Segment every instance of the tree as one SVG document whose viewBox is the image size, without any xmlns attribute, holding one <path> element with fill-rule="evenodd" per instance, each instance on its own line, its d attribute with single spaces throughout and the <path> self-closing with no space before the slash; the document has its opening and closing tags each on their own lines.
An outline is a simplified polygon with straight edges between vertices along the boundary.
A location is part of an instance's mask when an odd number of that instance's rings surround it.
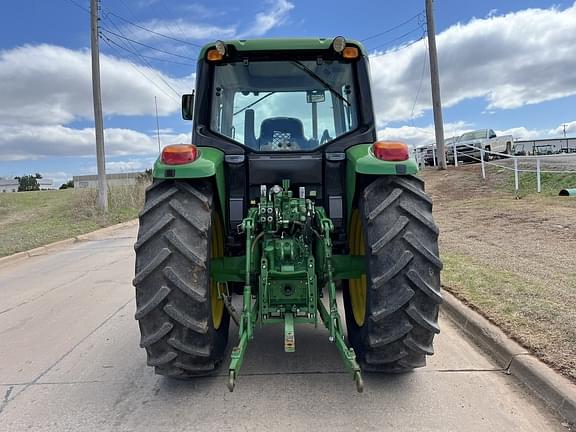
<svg viewBox="0 0 576 432">
<path fill-rule="evenodd" d="M 15 177 L 19 182 L 18 192 L 27 191 L 39 191 L 40 187 L 37 180 L 42 178 L 41 174 L 37 173 L 34 175 L 27 175 L 23 176 Z"/>
<path fill-rule="evenodd" d="M 59 188 L 60 190 L 74 188 L 74 181 L 72 180 L 70 180 L 65 183 L 62 184 Z"/>
<path fill-rule="evenodd" d="M 137 181 L 141 183 L 151 183 L 153 179 L 153 171 L 150 167 L 150 169 L 146 169 L 145 171 L 140 173 L 137 178 Z"/>
</svg>

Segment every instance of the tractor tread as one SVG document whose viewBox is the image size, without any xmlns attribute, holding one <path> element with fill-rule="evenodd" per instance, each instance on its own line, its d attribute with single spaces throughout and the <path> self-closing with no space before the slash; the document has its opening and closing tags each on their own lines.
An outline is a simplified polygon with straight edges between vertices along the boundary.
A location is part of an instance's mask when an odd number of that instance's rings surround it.
<svg viewBox="0 0 576 432">
<path fill-rule="evenodd" d="M 434 349 L 432 344 L 426 344 L 419 342 L 409 335 L 408 337 L 404 339 L 403 343 L 413 351 L 417 352 L 421 354 L 430 355 L 434 355 Z"/>
<path fill-rule="evenodd" d="M 372 181 L 359 195 L 358 207 L 362 221 L 367 269 L 366 318 L 360 327 L 356 322 L 352 313 L 351 296 L 345 289 L 344 298 L 349 340 L 364 371 L 390 373 L 402 373 L 426 365 L 426 356 L 434 354 L 432 340 L 440 330 L 438 324 L 439 305 L 443 302 L 440 290 L 440 272 L 442 265 L 438 251 L 438 229 L 432 217 L 432 200 L 424 191 L 424 184 L 422 180 L 413 176 L 383 176 Z"/>
<path fill-rule="evenodd" d="M 432 287 L 432 285 L 424 280 L 415 270 L 412 269 L 407 272 L 407 277 L 412 283 L 415 287 L 428 296 L 433 301 L 437 304 L 441 304 L 443 301 L 440 291 Z"/>
<path fill-rule="evenodd" d="M 207 290 L 202 291 L 198 288 L 191 285 L 186 282 L 170 267 L 165 267 L 163 271 L 165 277 L 171 284 L 182 292 L 196 301 L 201 303 L 207 301 Z"/>
<path fill-rule="evenodd" d="M 428 262 L 436 267 L 440 270 L 442 269 L 443 265 L 439 257 L 439 254 L 433 252 L 426 247 L 419 238 L 415 236 L 412 232 L 408 232 L 404 235 L 404 239 L 413 247 L 413 249 L 421 254 L 426 258 Z"/>
<path fill-rule="evenodd" d="M 168 339 L 167 343 L 177 350 L 182 351 L 188 354 L 198 357 L 210 357 L 210 349 L 208 346 L 206 347 L 199 348 L 192 345 L 188 345 L 184 343 L 180 340 L 174 337 Z"/>
<path fill-rule="evenodd" d="M 206 237 L 208 228 L 207 225 L 197 218 L 192 214 L 186 211 L 186 210 L 182 204 L 176 200 L 171 200 L 169 204 L 171 208 L 187 222 L 195 229 L 199 232 Z"/>
<path fill-rule="evenodd" d="M 174 366 L 185 371 L 196 372 L 194 373 L 203 375 L 207 372 L 210 372 L 214 370 L 216 366 L 213 362 L 211 362 L 204 364 L 189 364 L 178 361 L 174 362 Z"/>
<path fill-rule="evenodd" d="M 369 352 L 366 357 L 366 363 L 373 365 L 383 365 L 393 363 L 406 357 L 408 353 L 404 348 L 400 347 L 399 349 L 394 350 L 390 350 L 384 353 Z"/>
<path fill-rule="evenodd" d="M 161 231 L 165 229 L 175 218 L 171 214 L 166 214 L 160 219 L 147 231 L 138 239 L 134 246 L 135 252 L 139 249 L 148 241 L 155 236 Z"/>
<path fill-rule="evenodd" d="M 178 189 L 188 194 L 193 196 L 201 202 L 207 210 L 210 206 L 210 198 L 201 192 L 196 188 L 185 182 L 178 182 L 177 185 Z"/>
<path fill-rule="evenodd" d="M 390 229 L 390 230 L 383 235 L 371 246 L 371 250 L 372 254 L 376 254 L 399 234 L 406 226 L 409 222 L 408 218 L 404 216 L 401 216 Z"/>
<path fill-rule="evenodd" d="M 396 189 L 374 208 L 370 210 L 366 207 L 366 212 L 368 221 L 370 222 L 374 221 L 376 217 L 384 211 L 398 199 L 402 194 L 402 189 Z M 370 194 L 368 188 L 365 194 L 366 195 Z"/>
<path fill-rule="evenodd" d="M 383 347 L 401 339 L 412 331 L 413 327 L 407 319 L 402 321 L 401 325 L 395 325 L 390 331 L 386 332 L 386 335 L 382 335 L 368 334 L 368 345 L 373 348 Z"/>
<path fill-rule="evenodd" d="M 163 203 L 169 198 L 178 192 L 178 188 L 172 187 L 160 195 L 149 201 L 147 200 L 144 207 L 139 214 L 139 217 L 143 217 L 152 210 L 156 208 Z M 156 192 L 153 188 L 151 192 Z"/>
<path fill-rule="evenodd" d="M 207 333 L 208 329 L 208 324 L 205 320 L 204 322 L 196 320 L 188 314 L 177 308 L 174 304 L 168 303 L 163 309 L 165 313 L 178 323 L 187 328 L 198 333 L 203 334 Z"/>
<path fill-rule="evenodd" d="M 192 183 L 186 180 L 165 180 L 156 182 L 146 190 L 146 204 L 140 214 L 140 225 L 136 246 L 136 275 L 133 281 L 136 289 L 136 318 L 139 322 L 141 335 L 140 346 L 146 349 L 148 365 L 153 366 L 156 374 L 183 379 L 214 372 L 224 358 L 228 335 L 229 315 L 224 314 L 219 329 L 214 328 L 211 315 L 209 263 L 211 250 L 211 222 L 216 213 L 213 203 L 212 183 L 207 180 L 196 180 Z"/>
<path fill-rule="evenodd" d="M 415 304 L 416 303 L 411 303 L 406 310 L 406 312 L 416 323 L 425 328 L 430 332 L 437 334 L 440 333 L 440 330 L 436 320 L 431 320 L 425 316 Z"/>
<path fill-rule="evenodd" d="M 428 204 L 431 208 L 432 204 L 432 199 L 425 192 L 423 188 L 424 182 L 420 179 L 413 176 L 409 179 L 406 177 L 394 176 L 389 180 L 398 187 L 402 187 L 402 190 L 407 191 L 414 195 L 417 199 Z M 420 183 L 417 185 L 413 183 Z M 416 180 L 413 179 L 416 178 Z"/>
<path fill-rule="evenodd" d="M 398 291 L 387 298 L 385 302 L 378 310 L 374 310 L 370 318 L 375 322 L 381 321 L 383 319 L 392 314 L 401 308 L 405 307 L 406 303 L 408 303 L 415 293 L 412 289 L 408 288 L 408 289 L 402 291 Z"/>
<path fill-rule="evenodd" d="M 389 281 L 401 272 L 411 262 L 415 255 L 409 251 L 404 251 L 398 260 L 395 262 L 393 266 L 389 268 L 387 272 L 372 279 L 372 289 L 377 290 L 379 289 Z"/>
<path fill-rule="evenodd" d="M 169 322 L 164 322 L 157 330 L 142 336 L 140 345 L 143 349 L 152 345 L 160 340 L 165 336 L 172 331 L 173 325 Z"/>
<path fill-rule="evenodd" d="M 178 354 L 172 351 L 167 351 L 156 357 L 148 356 L 147 363 L 150 366 L 160 366 L 170 362 L 176 358 Z"/>
<path fill-rule="evenodd" d="M 172 231 L 170 231 L 163 235 L 168 242 L 168 243 L 174 247 L 178 252 L 186 257 L 186 259 L 192 262 L 203 269 L 206 269 L 206 264 L 203 260 L 199 253 L 188 247 L 179 237 L 179 236 Z"/>
<path fill-rule="evenodd" d="M 413 217 L 417 220 L 424 226 L 430 230 L 437 235 L 439 234 L 439 229 L 432 219 L 429 218 L 414 205 L 411 203 L 403 203 L 399 205 L 407 214 Z"/>
<path fill-rule="evenodd" d="M 137 272 L 132 284 L 136 285 L 139 284 L 151 274 L 168 259 L 172 252 L 167 248 L 160 249 L 160 251 L 144 268 Z"/>
<path fill-rule="evenodd" d="M 135 314 L 135 319 L 139 320 L 158 307 L 170 293 L 171 289 L 164 285 L 145 303 L 140 306 L 137 310 Z"/>
</svg>

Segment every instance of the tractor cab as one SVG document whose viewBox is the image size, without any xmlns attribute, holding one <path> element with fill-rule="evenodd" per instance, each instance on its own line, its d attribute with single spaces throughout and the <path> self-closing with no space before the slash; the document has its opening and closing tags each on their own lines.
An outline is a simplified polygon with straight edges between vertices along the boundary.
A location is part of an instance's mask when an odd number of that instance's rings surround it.
<svg viewBox="0 0 576 432">
<path fill-rule="evenodd" d="M 339 37 L 334 39 L 290 39 L 282 40 L 220 41 L 208 46 L 201 52 L 197 70 L 196 94 L 183 97 L 183 113 L 185 119 L 194 119 L 192 143 L 199 148 L 208 147 L 222 150 L 225 154 L 226 187 L 229 191 L 227 207 L 228 227 L 233 231 L 246 215 L 250 201 L 259 198 L 261 185 L 279 185 L 288 177 L 296 190 L 302 186 L 320 204 L 324 205 L 337 227 L 343 227 L 345 215 L 345 150 L 357 144 L 373 144 L 376 140 L 371 93 L 369 84 L 368 57 L 359 43 Z"/>
</svg>

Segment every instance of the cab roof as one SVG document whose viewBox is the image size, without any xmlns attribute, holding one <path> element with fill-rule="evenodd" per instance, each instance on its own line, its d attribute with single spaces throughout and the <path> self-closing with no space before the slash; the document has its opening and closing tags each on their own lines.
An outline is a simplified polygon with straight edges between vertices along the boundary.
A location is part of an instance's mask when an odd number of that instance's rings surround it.
<svg viewBox="0 0 576 432">
<path fill-rule="evenodd" d="M 267 51 L 290 50 L 321 50 L 330 48 L 334 38 L 265 38 L 267 39 L 235 40 L 224 40 L 225 45 L 233 45 L 236 50 L 241 51 Z M 365 48 L 361 43 L 355 40 L 348 40 L 347 38 L 346 43 L 354 45 L 358 47 L 363 55 L 367 55 Z M 205 58 L 207 51 L 215 47 L 215 41 L 204 46 L 200 53 L 199 58 Z"/>
</svg>

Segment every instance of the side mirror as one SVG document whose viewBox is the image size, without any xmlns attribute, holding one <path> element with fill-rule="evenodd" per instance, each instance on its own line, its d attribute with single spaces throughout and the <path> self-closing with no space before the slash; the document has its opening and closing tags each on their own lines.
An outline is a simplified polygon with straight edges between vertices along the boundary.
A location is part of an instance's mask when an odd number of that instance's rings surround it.
<svg viewBox="0 0 576 432">
<path fill-rule="evenodd" d="M 194 93 L 190 94 L 184 94 L 182 97 L 182 116 L 184 120 L 192 120 L 193 116 L 194 102 Z"/>
</svg>

